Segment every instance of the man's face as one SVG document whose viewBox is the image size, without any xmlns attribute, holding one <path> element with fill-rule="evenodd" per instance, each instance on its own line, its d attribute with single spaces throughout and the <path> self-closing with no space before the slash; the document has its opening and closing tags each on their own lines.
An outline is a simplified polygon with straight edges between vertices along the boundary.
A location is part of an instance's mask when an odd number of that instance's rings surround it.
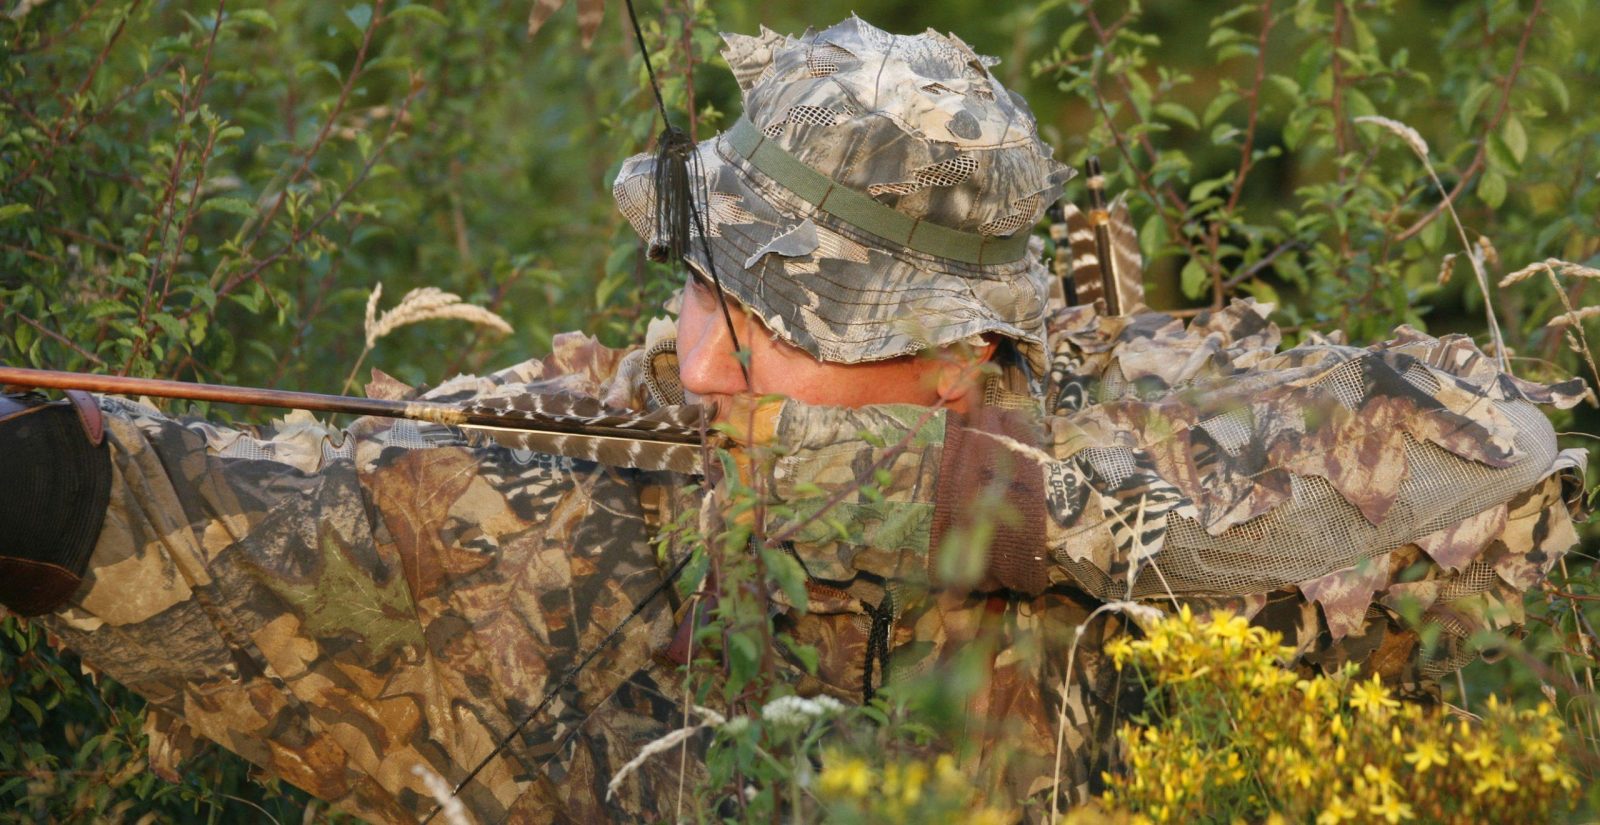
<svg viewBox="0 0 1600 825">
<path fill-rule="evenodd" d="M 685 289 L 678 324 L 677 342 L 680 376 L 689 402 L 714 405 L 719 419 L 726 415 L 728 398 L 742 394 L 777 394 L 812 405 L 854 407 L 883 403 L 906 403 L 931 406 L 941 402 L 958 409 L 964 407 L 964 396 L 973 374 L 971 358 L 960 364 L 948 357 L 911 356 L 858 364 L 821 362 L 806 352 L 780 340 L 744 308 L 731 300 L 728 305 L 739 345 L 748 351 L 748 384 L 741 370 L 714 288 L 691 276 Z"/>
</svg>

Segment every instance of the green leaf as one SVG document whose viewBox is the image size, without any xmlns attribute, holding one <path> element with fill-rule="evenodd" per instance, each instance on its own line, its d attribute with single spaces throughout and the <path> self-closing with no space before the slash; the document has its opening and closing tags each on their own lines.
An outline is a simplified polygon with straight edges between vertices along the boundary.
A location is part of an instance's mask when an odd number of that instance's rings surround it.
<svg viewBox="0 0 1600 825">
<path fill-rule="evenodd" d="M 1168 241 L 1166 227 L 1159 210 L 1152 212 L 1141 227 L 1138 236 L 1143 257 L 1146 262 L 1152 261 L 1158 256 L 1163 245 Z"/>
<path fill-rule="evenodd" d="M 1352 118 L 1377 115 L 1377 109 L 1367 95 L 1359 89 L 1352 87 L 1344 88 L 1344 94 L 1346 109 L 1346 116 Z"/>
<path fill-rule="evenodd" d="M 1457 113 L 1458 123 L 1462 130 L 1467 130 L 1483 104 L 1496 87 L 1489 83 L 1481 82 L 1466 97 Z"/>
<path fill-rule="evenodd" d="M 1570 110 L 1570 95 L 1566 83 L 1560 75 L 1542 66 L 1533 66 L 1528 69 L 1543 87 L 1556 99 L 1563 113 Z"/>
<path fill-rule="evenodd" d="M 1301 85 L 1292 78 L 1281 74 L 1272 74 L 1267 76 L 1267 82 L 1279 90 L 1285 96 L 1298 102 L 1301 95 Z"/>
<path fill-rule="evenodd" d="M 440 26 L 448 26 L 449 22 L 448 18 L 443 14 L 429 6 L 420 4 L 412 4 L 393 10 L 385 16 L 385 21 L 395 21 L 413 18 L 418 18 L 428 23 Z"/>
<path fill-rule="evenodd" d="M 1499 208 L 1506 198 L 1507 183 L 1505 177 L 1494 170 L 1488 170 L 1483 175 L 1478 184 L 1477 193 L 1484 203 L 1493 209 Z"/>
<path fill-rule="evenodd" d="M 1206 108 L 1202 118 L 1203 123 L 1209 125 L 1213 123 L 1232 105 L 1239 100 L 1239 94 L 1229 91 L 1225 91 L 1215 95 Z"/>
<path fill-rule="evenodd" d="M 1155 105 L 1156 113 L 1168 119 L 1182 124 L 1191 129 L 1199 129 L 1199 121 L 1191 110 L 1180 104 L 1169 101 Z"/>
<path fill-rule="evenodd" d="M 33 212 L 33 206 L 21 203 L 13 203 L 0 206 L 0 224 L 12 218 Z"/>
<path fill-rule="evenodd" d="M 1500 133 L 1491 133 L 1486 136 L 1487 156 L 1491 170 L 1503 173 L 1514 173 L 1520 170 L 1520 162 Z"/>
<path fill-rule="evenodd" d="M 1447 221 L 1440 217 L 1432 221 L 1419 233 L 1418 237 L 1425 249 L 1431 252 L 1437 252 L 1443 243 L 1446 235 Z"/>
<path fill-rule="evenodd" d="M 276 20 L 268 11 L 260 9 L 240 9 L 232 12 L 228 15 L 229 19 L 253 25 L 275 32 L 279 29 Z"/>
<path fill-rule="evenodd" d="M 815 646 L 798 642 L 788 635 L 782 635 L 778 637 L 788 649 L 793 657 L 798 660 L 804 670 L 808 673 L 815 674 L 820 661 L 819 652 Z"/>
<path fill-rule="evenodd" d="M 168 337 L 178 340 L 183 340 L 187 338 L 183 324 L 170 314 L 166 313 L 157 313 L 152 316 L 152 319 Z"/>
<path fill-rule="evenodd" d="M 952 530 L 945 535 L 936 551 L 936 573 L 940 582 L 952 586 L 968 586 L 976 584 L 982 577 L 987 566 L 987 553 L 982 549 L 989 545 L 993 535 L 994 521 L 989 509 L 978 509 L 984 515 L 974 524 Z"/>
<path fill-rule="evenodd" d="M 1519 167 L 1525 158 L 1528 147 L 1528 138 L 1525 130 L 1517 116 L 1513 114 L 1508 116 L 1501 130 L 1501 135 L 1506 145 Z"/>
<path fill-rule="evenodd" d="M 235 197 L 217 197 L 205 201 L 201 206 L 200 210 L 202 214 L 219 211 L 246 217 L 253 217 L 256 213 L 256 208 L 250 201 Z"/>
<path fill-rule="evenodd" d="M 791 605 L 803 610 L 809 601 L 805 585 L 807 577 L 803 568 L 795 557 L 785 551 L 762 548 L 761 555 L 766 564 L 769 575 L 774 579 Z"/>
<path fill-rule="evenodd" d="M 14 696 L 13 698 L 16 705 L 27 711 L 34 720 L 34 725 L 42 725 L 43 721 L 43 711 L 34 700 L 26 696 Z"/>
<path fill-rule="evenodd" d="M 1309 133 L 1317 118 L 1317 110 L 1308 107 L 1299 109 L 1293 112 L 1288 119 L 1283 132 L 1285 145 L 1291 150 L 1298 149 Z"/>
<path fill-rule="evenodd" d="M 1190 188 L 1189 199 L 1191 203 L 1204 200 L 1212 195 L 1218 188 L 1228 185 L 1233 179 L 1233 172 L 1227 174 L 1202 181 Z"/>
<path fill-rule="evenodd" d="M 1205 295 L 1211 284 L 1211 279 L 1209 274 L 1198 260 L 1191 258 L 1184 266 L 1181 272 L 1180 281 L 1183 294 L 1188 298 L 1196 299 Z"/>
<path fill-rule="evenodd" d="M 372 9 L 370 5 L 363 3 L 350 8 L 345 11 L 345 16 L 358 31 L 364 31 L 370 24 L 372 17 Z"/>
</svg>

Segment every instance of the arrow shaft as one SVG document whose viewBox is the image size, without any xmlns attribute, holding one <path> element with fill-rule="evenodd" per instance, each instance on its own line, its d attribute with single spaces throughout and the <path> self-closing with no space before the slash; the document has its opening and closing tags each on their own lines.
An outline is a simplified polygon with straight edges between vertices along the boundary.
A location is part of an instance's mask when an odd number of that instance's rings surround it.
<svg viewBox="0 0 1600 825">
<path fill-rule="evenodd" d="M 0 384 L 37 388 L 68 389 L 111 394 L 158 397 L 406 419 L 450 425 L 542 432 L 676 444 L 698 444 L 700 439 L 692 433 L 642 432 L 616 426 L 589 423 L 578 419 L 522 414 L 508 416 L 436 402 L 375 399 L 281 390 L 119 376 L 111 376 L 0 366 Z"/>
</svg>

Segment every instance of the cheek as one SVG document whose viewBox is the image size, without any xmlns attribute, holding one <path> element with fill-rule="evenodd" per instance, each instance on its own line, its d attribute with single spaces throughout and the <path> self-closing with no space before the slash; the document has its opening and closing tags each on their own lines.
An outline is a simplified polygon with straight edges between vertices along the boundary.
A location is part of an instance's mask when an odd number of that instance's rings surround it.
<svg viewBox="0 0 1600 825">
<path fill-rule="evenodd" d="M 805 403 L 829 406 L 854 407 L 883 403 L 908 403 L 930 405 L 937 401 L 935 369 L 931 362 L 901 361 L 846 365 L 820 362 L 798 349 L 762 340 L 752 347 L 752 389 L 759 394 L 780 394 Z"/>
</svg>

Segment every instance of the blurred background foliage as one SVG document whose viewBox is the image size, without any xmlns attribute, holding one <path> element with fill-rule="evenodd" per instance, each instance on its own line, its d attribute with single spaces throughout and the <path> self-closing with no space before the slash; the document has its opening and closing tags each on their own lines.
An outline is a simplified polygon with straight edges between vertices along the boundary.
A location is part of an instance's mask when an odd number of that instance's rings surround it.
<svg viewBox="0 0 1600 825">
<path fill-rule="evenodd" d="M 416 324 L 383 339 L 367 362 L 415 384 L 543 354 L 554 331 L 585 329 L 616 345 L 634 338 L 676 285 L 647 263 L 610 203 L 609 176 L 660 129 L 622 5 L 609 3 L 591 46 L 584 47 L 572 3 L 529 36 L 531 2 L 4 0 L 0 19 L 0 361 L 15 364 L 335 392 L 362 349 L 361 323 L 368 293 L 435 285 L 500 313 L 516 330 L 508 337 L 463 324 Z M 953 30 L 980 52 L 1003 58 L 995 73 L 1029 99 L 1060 159 L 1076 166 L 1098 155 L 1140 226 L 1154 307 L 1183 311 L 1247 295 L 1279 304 L 1276 318 L 1293 336 L 1342 330 L 1356 343 L 1381 337 L 1398 323 L 1489 340 L 1472 258 L 1482 266 L 1514 369 L 1524 377 L 1549 378 L 1585 369 L 1555 317 L 1592 302 L 1589 279 L 1531 278 L 1509 290 L 1492 286 L 1502 275 L 1545 258 L 1600 264 L 1600 116 L 1586 106 L 1600 91 L 1600 10 L 1584 0 L 1301 0 L 1174 2 L 815 0 L 800 7 L 666 0 L 639 8 L 669 104 L 706 137 L 738 111 L 737 89 L 716 57 L 716 30 L 797 32 L 856 13 L 890 31 Z M 73 659 L 50 652 L 37 631 L 7 619 L 0 645 L 0 817 L 31 821 L 316 819 L 324 813 L 293 793 L 248 781 L 249 767 L 224 755 L 207 756 L 173 786 L 145 772 L 138 699 L 81 675 Z M 1531 700 L 1550 689 L 1595 753 L 1594 635 L 1590 627 L 1592 540 L 1547 592 L 1530 595 L 1530 632 L 1496 663 L 1471 666 L 1449 696 L 1466 704 L 1492 690 Z M 1416 128 L 1438 177 L 1396 134 L 1355 119 L 1375 114 Z M 1557 418 L 1576 445 L 1597 427 L 1591 409 Z M 1452 194 L 1466 240 L 1442 210 L 1441 186 Z"/>
</svg>

